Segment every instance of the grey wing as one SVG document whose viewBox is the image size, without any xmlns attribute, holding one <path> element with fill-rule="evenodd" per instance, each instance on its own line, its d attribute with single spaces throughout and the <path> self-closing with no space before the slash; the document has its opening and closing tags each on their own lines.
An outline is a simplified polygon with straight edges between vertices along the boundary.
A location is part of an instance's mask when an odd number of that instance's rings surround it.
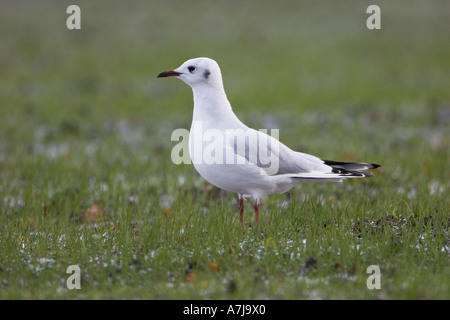
<svg viewBox="0 0 450 320">
<path fill-rule="evenodd" d="M 294 177 L 311 179 L 316 178 L 321 179 L 330 178 L 355 177 L 366 177 L 372 175 L 365 173 L 361 173 L 360 170 L 374 169 L 380 165 L 372 163 L 348 162 L 343 162 L 327 160 L 323 160 L 315 156 L 308 154 L 294 151 L 276 139 L 262 132 L 252 129 L 248 129 L 241 134 L 234 136 L 232 143 L 232 149 L 235 156 L 238 155 L 250 163 L 256 164 L 260 168 L 269 175 L 287 175 Z"/>
<path fill-rule="evenodd" d="M 331 172 L 332 168 L 324 163 L 321 159 L 311 155 L 294 151 L 276 139 L 262 132 L 252 129 L 248 129 L 239 134 L 235 135 L 231 141 L 228 142 L 232 144 L 234 154 L 243 157 L 250 163 L 256 164 L 260 168 L 264 169 L 269 175 L 274 175 L 295 174 L 313 172 Z"/>
</svg>

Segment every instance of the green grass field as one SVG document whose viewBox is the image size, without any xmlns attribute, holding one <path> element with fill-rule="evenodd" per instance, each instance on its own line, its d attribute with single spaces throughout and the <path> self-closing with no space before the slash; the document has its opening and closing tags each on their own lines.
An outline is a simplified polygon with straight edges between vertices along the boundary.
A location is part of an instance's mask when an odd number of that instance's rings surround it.
<svg viewBox="0 0 450 320">
<path fill-rule="evenodd" d="M 375 1 L 381 8 L 381 30 L 368 30 L 366 25 L 368 1 L 346 1 L 338 6 L 330 1 L 243 1 L 191 1 L 175 1 L 47 1 L 37 4 L 27 1 L 1 1 L 0 11 L 0 299 L 450 299 L 450 202 L 449 198 L 450 158 L 450 72 L 449 1 Z M 175 79 L 155 79 L 159 72 L 179 66 L 184 60 L 200 56 L 209 56 L 220 63 L 227 93 L 238 117 L 254 128 L 280 128 L 280 140 L 294 149 L 332 160 L 377 162 L 382 165 L 370 179 L 298 186 L 287 195 L 275 195 L 262 199 L 260 223 L 255 224 L 251 203 L 247 201 L 244 225 L 239 224 L 237 196 L 209 186 L 190 165 L 174 165 L 171 161 L 171 132 L 178 128 L 189 128 L 192 114 L 192 93 L 189 87 Z M 67 5 L 80 5 L 82 30 L 66 29 Z M 68 266 L 79 265 L 81 273 L 81 290 L 66 288 Z M 366 285 L 369 265 L 380 266 L 381 289 L 369 290 Z"/>
</svg>

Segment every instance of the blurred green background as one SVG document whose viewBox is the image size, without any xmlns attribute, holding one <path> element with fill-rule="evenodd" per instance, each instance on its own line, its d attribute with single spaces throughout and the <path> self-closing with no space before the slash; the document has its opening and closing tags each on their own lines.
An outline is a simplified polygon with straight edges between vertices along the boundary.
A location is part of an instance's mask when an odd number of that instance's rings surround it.
<svg viewBox="0 0 450 320">
<path fill-rule="evenodd" d="M 20 276 L 27 273 L 26 259 L 16 246 L 33 230 L 47 230 L 53 224 L 68 222 L 79 229 L 88 208 L 98 203 L 111 219 L 121 219 L 132 212 L 135 220 L 170 209 L 183 217 L 184 212 L 199 212 L 184 204 L 193 189 L 201 195 L 207 183 L 199 178 L 192 166 L 175 166 L 170 159 L 172 130 L 191 127 L 192 95 L 190 88 L 176 79 L 155 79 L 159 72 L 177 67 L 188 58 L 206 56 L 215 59 L 221 67 L 226 91 L 235 112 L 243 122 L 256 128 L 280 128 L 280 140 L 295 149 L 333 160 L 377 162 L 383 165 L 368 182 L 348 182 L 349 190 L 361 192 L 357 198 L 372 202 L 369 212 L 377 219 L 398 210 L 423 215 L 432 214 L 441 223 L 438 252 L 429 262 L 437 265 L 435 285 L 448 275 L 448 245 L 448 190 L 450 174 L 450 2 L 446 0 L 357 1 L 124 1 L 1 1 L 0 6 L 0 189 L 1 231 L 0 274 L 8 281 L 12 296 L 24 296 L 12 289 Z M 344 196 L 346 189 L 308 185 L 292 194 L 300 201 L 304 201 L 303 191 L 312 196 L 329 193 Z M 367 7 L 375 3 L 381 7 L 381 30 L 366 29 Z M 71 3 L 81 7 L 81 30 L 68 30 L 66 9 Z M 445 297 L 449 283 L 434 292 L 431 286 L 412 290 L 409 297 Z M 29 253 L 31 259 L 62 254 L 58 247 L 47 252 L 43 243 L 41 249 Z M 265 200 L 267 211 L 282 200 L 284 196 L 274 196 Z M 218 193 L 224 209 L 236 196 Z M 355 212 L 348 221 L 364 217 L 367 212 Z M 31 297 L 52 297 L 53 292 L 41 295 L 31 290 Z M 128 207 L 137 198 L 141 199 L 135 212 Z M 46 286 L 31 280 L 24 287 Z M 347 295 L 331 294 L 331 297 L 352 297 L 350 289 Z M 260 297 L 256 292 L 236 297 Z M 202 198 L 205 205 L 219 200 Z M 381 297 L 403 297 L 399 292 Z"/>
<path fill-rule="evenodd" d="M 78 1 L 82 14 L 82 30 L 66 29 L 66 9 L 71 1 L 46 1 L 38 4 L 30 1 L 2 1 L 0 13 L 1 50 L 0 55 L 1 106 L 2 154 L 20 146 L 14 143 L 16 137 L 35 139 L 36 129 L 44 136 L 50 131 L 64 131 L 69 135 L 76 132 L 82 139 L 87 132 L 94 136 L 106 124 L 120 119 L 144 125 L 167 128 L 166 122 L 174 122 L 188 129 L 192 110 L 190 89 L 175 81 L 162 81 L 155 78 L 160 71 L 176 67 L 189 58 L 203 56 L 214 58 L 221 65 L 227 92 L 237 115 L 256 127 L 265 127 L 264 117 L 275 115 L 286 118 L 288 129 L 281 130 L 281 139 L 293 147 L 298 143 L 306 147 L 312 146 L 290 135 L 289 127 L 317 130 L 317 123 L 311 126 L 312 117 L 327 113 L 344 119 L 350 127 L 354 113 L 362 113 L 399 131 L 400 120 L 405 133 L 423 109 L 430 109 L 430 115 L 447 122 L 449 91 L 449 5 L 447 1 L 380 1 L 382 16 L 382 30 L 367 30 L 366 25 L 368 1 L 347 1 L 338 5 L 325 1 L 281 1 L 275 5 L 269 1 L 194 1 L 187 4 L 181 1 Z M 374 155 L 385 151 L 385 141 L 376 141 L 376 135 L 370 145 Z M 328 137 L 343 133 L 340 126 L 331 126 L 323 133 Z M 350 143 L 352 138 L 361 137 L 359 132 L 344 132 Z"/>
<path fill-rule="evenodd" d="M 0 134 L 0 154 L 3 182 L 7 181 L 10 167 L 23 170 L 17 163 L 37 156 L 47 158 L 67 153 L 93 155 L 109 142 L 120 143 L 143 153 L 142 157 L 169 164 L 171 132 L 178 127 L 189 128 L 192 114 L 192 94 L 190 88 L 180 82 L 155 79 L 159 72 L 176 67 L 189 58 L 205 55 L 217 60 L 221 66 L 227 93 L 236 113 L 243 121 L 256 128 L 280 128 L 280 139 L 289 146 L 321 157 L 378 162 L 391 169 L 396 167 L 397 157 L 409 165 L 397 169 L 416 176 L 429 156 L 438 153 L 441 160 L 433 172 L 433 178 L 446 180 L 448 176 L 450 71 L 449 2 L 445 1 L 380 1 L 382 30 L 368 30 L 366 25 L 368 1 L 346 1 L 337 5 L 327 1 L 281 1 L 275 5 L 269 1 L 193 1 L 188 4 L 181 1 L 80 1 L 82 30 L 68 30 L 66 26 L 68 1 L 2 1 L 0 9 Z M 87 159 L 69 157 L 64 161 L 75 161 L 83 167 Z M 120 147 L 103 152 L 123 154 Z M 160 150 L 150 153 L 147 148 Z"/>
<path fill-rule="evenodd" d="M 346 1 L 338 6 L 326 1 L 281 1 L 275 5 L 268 1 L 194 1 L 187 4 L 181 1 L 78 1 L 82 14 L 82 30 L 66 29 L 66 9 L 71 1 L 47 1 L 37 4 L 30 1 L 1 1 L 1 115 L 5 122 L 27 128 L 41 124 L 58 125 L 65 121 L 82 126 L 86 116 L 92 121 L 105 121 L 120 117 L 140 121 L 181 120 L 188 125 L 191 112 L 190 90 L 178 83 L 156 80 L 155 76 L 162 70 L 176 67 L 189 58 L 200 56 L 212 57 L 221 65 L 228 94 L 237 113 L 245 117 L 260 117 L 265 114 L 291 113 L 295 109 L 299 122 L 304 111 L 317 110 L 341 113 L 350 105 L 366 104 L 366 114 L 375 108 L 415 110 L 420 107 L 437 109 L 448 102 L 449 66 L 448 1 L 379 1 L 382 12 L 382 29 L 370 31 L 366 27 L 368 1 Z"/>
</svg>

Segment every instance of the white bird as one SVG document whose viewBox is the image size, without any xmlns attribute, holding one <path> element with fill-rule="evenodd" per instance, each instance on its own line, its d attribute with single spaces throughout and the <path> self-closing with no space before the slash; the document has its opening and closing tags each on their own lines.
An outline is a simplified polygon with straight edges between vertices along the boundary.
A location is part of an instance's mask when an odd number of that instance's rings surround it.
<svg viewBox="0 0 450 320">
<path fill-rule="evenodd" d="M 299 183 L 325 181 L 340 182 L 344 179 L 367 177 L 372 175 L 359 171 L 380 167 L 372 163 L 344 162 L 324 160 L 309 154 L 294 151 L 289 148 L 274 138 L 261 131 L 257 131 L 248 127 L 240 121 L 234 113 L 225 93 L 220 69 L 216 61 L 209 58 L 195 58 L 187 61 L 178 68 L 160 73 L 157 77 L 178 77 L 192 88 L 194 99 L 193 119 L 189 136 L 189 151 L 191 159 L 196 169 L 202 177 L 210 183 L 224 190 L 238 193 L 239 201 L 240 221 L 243 222 L 244 198 L 250 196 L 254 197 L 254 209 L 257 223 L 259 219 L 259 204 L 262 197 L 276 193 L 285 193 Z"/>
</svg>

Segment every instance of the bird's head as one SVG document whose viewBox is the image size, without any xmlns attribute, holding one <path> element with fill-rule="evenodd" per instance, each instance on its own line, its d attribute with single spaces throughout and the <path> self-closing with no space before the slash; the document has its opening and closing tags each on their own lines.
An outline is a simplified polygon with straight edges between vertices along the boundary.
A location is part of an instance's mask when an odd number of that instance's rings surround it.
<svg viewBox="0 0 450 320">
<path fill-rule="evenodd" d="M 191 59 L 185 62 L 179 67 L 176 69 L 165 71 L 159 74 L 157 78 L 165 77 L 169 77 L 174 76 L 180 79 L 193 88 L 202 86 L 206 85 L 213 86 L 222 86 L 222 80 L 221 71 L 219 66 L 216 61 L 209 58 L 201 57 L 203 58 L 197 58 Z"/>
</svg>

